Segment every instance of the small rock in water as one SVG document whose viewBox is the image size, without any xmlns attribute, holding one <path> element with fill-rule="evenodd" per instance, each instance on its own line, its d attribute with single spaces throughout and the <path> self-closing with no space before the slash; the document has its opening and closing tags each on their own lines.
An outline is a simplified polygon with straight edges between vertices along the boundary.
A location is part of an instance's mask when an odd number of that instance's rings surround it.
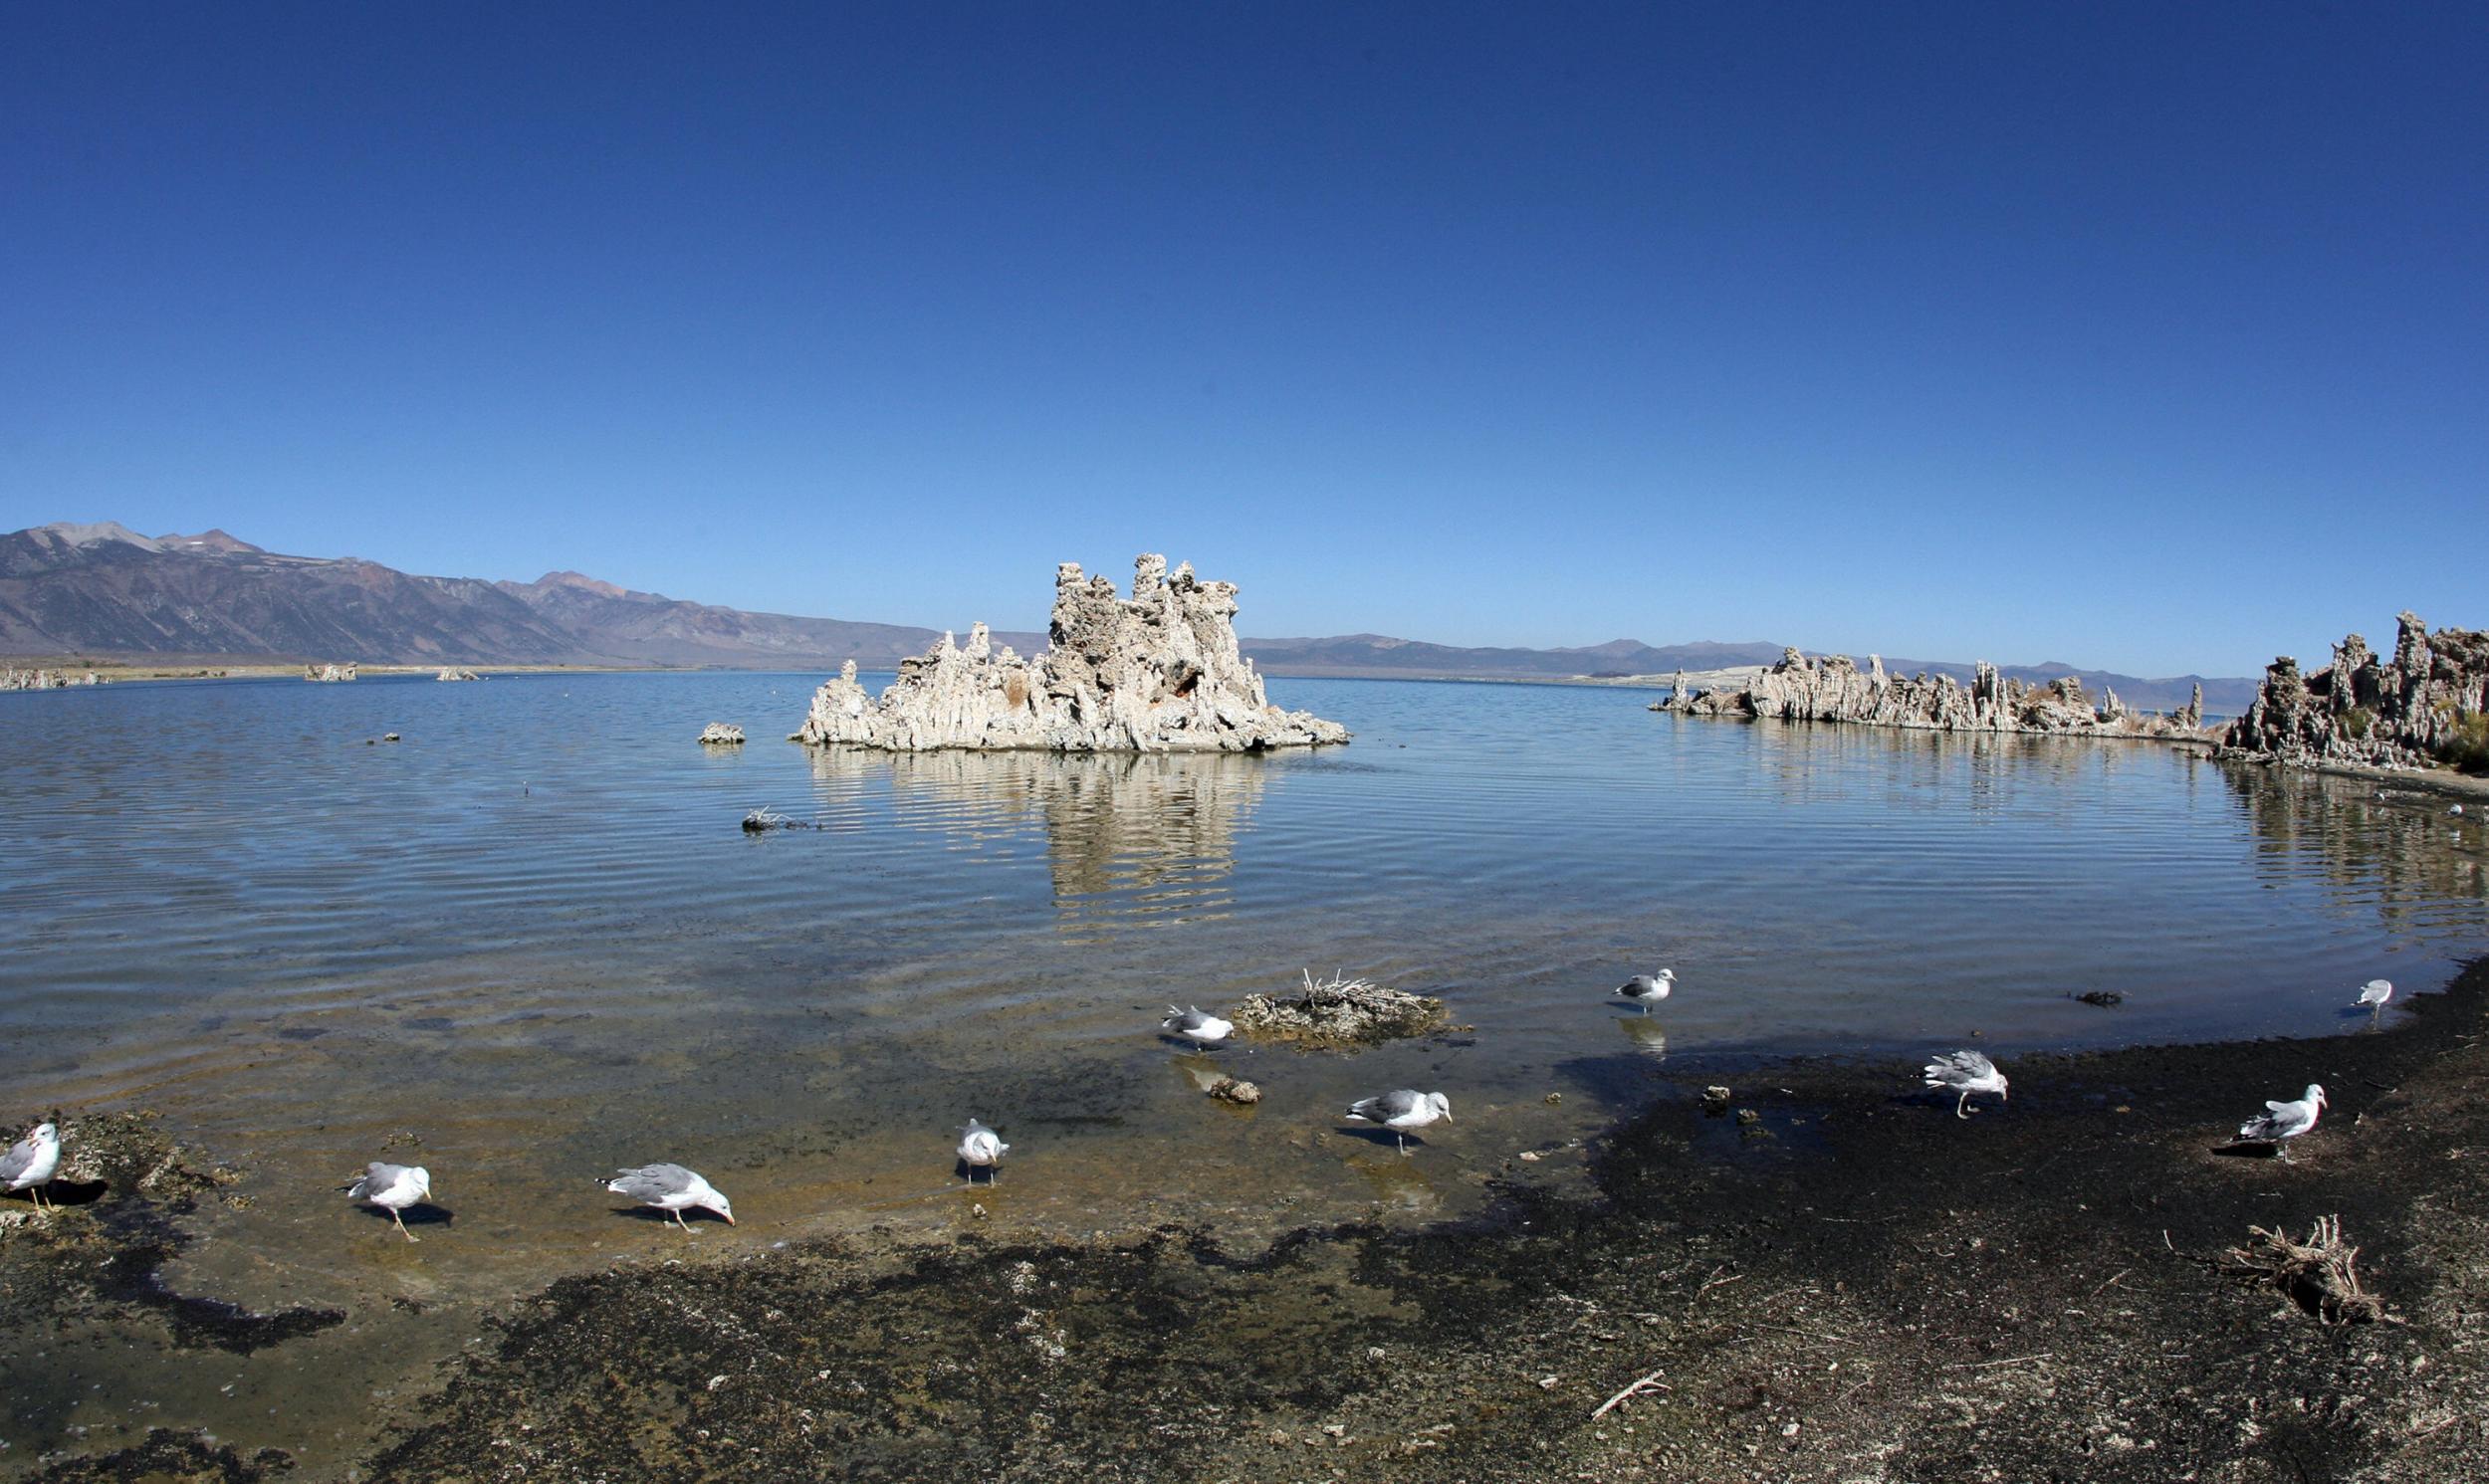
<svg viewBox="0 0 2489 1484">
<path fill-rule="evenodd" d="M 1702 1098 L 1705 1113 L 1713 1115 L 1725 1112 L 1732 1096 L 1731 1088 L 1723 1086 L 1713 1085 L 1705 1088 Z"/>
<path fill-rule="evenodd" d="M 397 742 L 401 740 L 399 734 L 392 732 L 383 735 L 381 741 L 385 742 Z"/>
<path fill-rule="evenodd" d="M 1742 1108 L 1737 1110 L 1735 1115 L 1737 1122 L 1741 1125 L 1753 1125 L 1760 1122 L 1760 1113 L 1751 1108 Z"/>
<path fill-rule="evenodd" d="M 1544 1102 L 1549 1105 L 1560 1105 L 1562 1101 L 1562 1096 L 1560 1092 L 1551 1092 L 1545 1096 Z"/>
<path fill-rule="evenodd" d="M 743 729 L 737 726 L 712 722 L 705 727 L 697 739 L 702 744 L 735 745 L 745 743 L 746 738 Z"/>
<path fill-rule="evenodd" d="M 2111 1007 L 2121 1004 L 2125 997 L 2122 992 L 2111 990 L 2092 990 L 2069 995 L 2080 1002 L 2103 1007 Z"/>
<path fill-rule="evenodd" d="M 1262 1095 L 1257 1086 L 1250 1082 L 1229 1076 L 1223 1076 L 1206 1090 L 1212 1098 L 1240 1105 L 1258 1104 Z"/>
<path fill-rule="evenodd" d="M 1340 977 L 1316 983 L 1306 971 L 1300 992 L 1247 995 L 1229 1018 L 1250 1036 L 1296 1041 L 1315 1046 L 1350 1047 L 1421 1035 L 1440 1029 L 1449 1018 L 1444 1001 L 1382 986 L 1360 978 Z"/>
</svg>

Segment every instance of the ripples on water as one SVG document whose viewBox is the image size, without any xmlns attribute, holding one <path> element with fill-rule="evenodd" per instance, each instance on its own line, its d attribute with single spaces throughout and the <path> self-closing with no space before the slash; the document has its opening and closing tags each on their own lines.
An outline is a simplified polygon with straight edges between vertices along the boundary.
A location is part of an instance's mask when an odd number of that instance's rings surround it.
<svg viewBox="0 0 2489 1484">
<path fill-rule="evenodd" d="M 1788 1052 L 1911 1053 L 1977 1033 L 1992 1050 L 2350 1029 L 2340 1011 L 2371 976 L 2426 989 L 2485 943 L 2482 846 L 2440 803 L 2356 784 L 2231 768 L 2159 746 L 1703 722 L 1650 716 L 1636 691 L 1280 680 L 1279 698 L 1349 723 L 1355 744 L 1299 756 L 1165 758 L 816 753 L 777 740 L 801 718 L 810 676 L 607 676 L 132 685 L 0 699 L 8 930 L 0 995 L 20 1101 L 157 1106 L 205 1143 L 273 1165 L 352 1166 L 397 1130 L 467 1167 L 470 1209 L 519 1233 L 560 1226 L 536 1206 L 612 1162 L 664 1157 L 764 1172 L 792 1205 L 903 1209 L 940 1183 L 945 1131 L 973 1113 L 1013 1135 L 1024 1182 L 1064 1221 L 1150 1193 L 1211 1208 L 1413 1199 L 1404 1168 L 1343 1182 L 1333 1105 L 1387 1085 L 1441 1086 L 1531 1134 L 1562 1135 L 1671 1077 Z M 1350 1058 L 1232 1057 L 1272 1096 L 1251 1116 L 1210 1107 L 1153 1027 L 1167 1001 L 1219 1006 L 1310 966 L 1447 996 L 1469 1033 Z M 1682 987 L 1651 1022 L 1599 1003 L 1608 986 L 1666 962 Z M 1175 1130 L 1250 1177 L 1162 1168 Z M 738 820 L 767 803 L 823 827 L 748 838 Z M 691 740 L 707 720 L 741 723 L 757 741 L 706 751 Z M 269 1219 L 333 1221 L 308 1195 Z M 2091 987 L 2125 992 L 2118 1011 L 2066 998 Z M 1542 1112 L 1556 1089 L 1595 1109 Z"/>
</svg>

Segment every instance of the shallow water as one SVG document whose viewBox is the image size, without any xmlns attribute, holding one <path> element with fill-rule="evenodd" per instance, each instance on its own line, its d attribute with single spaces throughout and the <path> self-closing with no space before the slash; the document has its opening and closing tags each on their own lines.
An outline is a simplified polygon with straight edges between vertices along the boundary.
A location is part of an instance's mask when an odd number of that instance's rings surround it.
<svg viewBox="0 0 2489 1484">
<path fill-rule="evenodd" d="M 1179 1216 L 1249 1234 L 1375 1208 L 1421 1216 L 1465 1210 L 1512 1152 L 1579 1139 L 1638 1101 L 1786 1053 L 1902 1054 L 1972 1039 L 1995 1052 L 2364 1029 L 2344 1008 L 2369 977 L 2424 990 L 2489 945 L 2489 860 L 2478 830 L 2427 796 L 2230 766 L 2157 745 L 1719 723 L 1650 716 L 1643 693 L 1603 689 L 1278 680 L 1274 698 L 1348 723 L 1353 745 L 1290 757 L 1138 758 L 817 753 L 779 740 L 800 720 L 813 676 L 572 674 L 444 686 L 423 678 L 132 685 L 0 698 L 0 855 L 7 877 L 0 999 L 15 1107 L 152 1107 L 185 1139 L 253 1170 L 248 1209 L 218 1212 L 177 1278 L 255 1303 L 420 1300 L 435 1331 L 560 1272 L 688 1240 L 713 1253 L 873 1222 L 926 1231 L 973 1219 L 1069 1233 Z M 1231 1051 L 1216 1059 L 1267 1093 L 1249 1112 L 1202 1098 L 1211 1062 L 1164 1045 L 1154 1021 L 1169 1000 L 1220 1007 L 1309 968 L 1348 971 L 1450 999 L 1460 1032 L 1347 1057 Z M 688 1237 L 616 1211 L 589 1176 L 656 1158 L 700 1167 L 734 1196 L 741 1226 Z M 382 1154 L 430 1166 L 440 1208 L 416 1247 L 344 1207 L 338 1179 Z M 1331 1116 L 1351 1097 L 1401 1084 L 1449 1091 L 1459 1119 L 1408 1161 Z M 240 1362 L 311 1416 L 390 1387 L 342 1362 L 342 1337 Z M 968 1115 L 998 1125 L 1016 1149 L 992 1191 L 962 1192 L 947 1152 Z M 1680 992 L 1651 1018 L 1600 1001 L 1617 980 L 1668 963 Z M 60 1400 L 35 1429 L 127 1425 L 106 1400 Z M 739 820 L 764 803 L 822 828 L 747 837 Z M 755 741 L 724 751 L 691 741 L 708 720 L 743 724 Z M 220 1397 L 169 1356 L 147 1386 Z M 2097 987 L 2128 995 L 2115 1010 L 2067 997 Z"/>
</svg>

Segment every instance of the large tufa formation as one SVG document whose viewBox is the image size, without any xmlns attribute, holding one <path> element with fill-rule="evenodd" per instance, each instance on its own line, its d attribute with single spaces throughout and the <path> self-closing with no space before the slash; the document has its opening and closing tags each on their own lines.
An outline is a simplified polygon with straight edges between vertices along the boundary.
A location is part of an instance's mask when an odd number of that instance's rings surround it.
<svg viewBox="0 0 2489 1484">
<path fill-rule="evenodd" d="M 2394 767 L 2464 759 L 2480 746 L 2484 716 L 2489 714 L 2489 631 L 2442 629 L 2431 635 L 2417 615 L 2401 613 L 2393 658 L 2380 660 L 2356 633 L 2335 647 L 2332 664 L 2304 678 L 2292 657 L 2279 657 L 2269 668 L 2251 707 L 2221 736 L 2223 754 L 2296 764 L 2347 763 Z"/>
<path fill-rule="evenodd" d="M 817 692 L 796 741 L 917 751 L 952 748 L 1077 751 L 1246 751 L 1347 742 L 1350 734 L 1339 724 L 1271 706 L 1251 662 L 1241 655 L 1234 627 L 1236 585 L 1198 580 L 1188 563 L 1168 574 L 1162 555 L 1139 556 L 1131 598 L 1121 598 L 1106 577 L 1086 578 L 1075 562 L 1058 566 L 1048 652 L 1029 660 L 993 647 L 986 624 L 975 624 L 964 647 L 948 634 L 925 655 L 902 661 L 896 681 L 876 701 L 857 683 L 852 660 Z"/>
<path fill-rule="evenodd" d="M 342 664 L 306 664 L 303 676 L 304 681 L 324 683 L 351 682 L 357 680 L 357 665 L 353 661 Z"/>
<path fill-rule="evenodd" d="M 2164 718 L 2133 714 L 2111 689 L 2095 704 L 2077 677 L 2065 676 L 2037 686 L 2002 676 L 1992 664 L 1980 661 L 1967 688 L 1949 675 L 1889 676 L 1877 655 L 1864 672 L 1847 656 L 1809 657 L 1791 647 L 1781 659 L 1743 687 L 1691 693 L 1681 679 L 1669 698 L 1653 704 L 1651 710 L 1693 715 L 1819 721 L 1950 732 L 2037 733 L 2135 737 L 2192 736 L 2201 726 L 2202 694 L 2198 685 L 2188 706 Z"/>
<path fill-rule="evenodd" d="M 59 689 L 82 686 L 95 686 L 107 683 L 96 671 L 87 671 L 75 679 L 68 672 L 44 669 L 24 670 L 6 668 L 0 670 L 0 691 Z"/>
</svg>

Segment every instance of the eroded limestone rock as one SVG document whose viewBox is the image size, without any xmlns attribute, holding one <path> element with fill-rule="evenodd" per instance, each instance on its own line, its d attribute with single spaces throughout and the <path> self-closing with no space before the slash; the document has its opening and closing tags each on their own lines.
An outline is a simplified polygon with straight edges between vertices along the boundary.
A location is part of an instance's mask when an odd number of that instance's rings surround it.
<svg viewBox="0 0 2489 1484">
<path fill-rule="evenodd" d="M 2165 717 L 2135 714 L 2111 690 L 2096 704 L 2077 677 L 2065 676 L 2036 686 L 2002 676 L 1993 664 L 1978 662 L 1968 687 L 1948 675 L 1923 673 L 1907 677 L 1888 674 L 1877 655 L 1863 672 L 1848 655 L 1810 657 L 1791 647 L 1780 660 L 1742 687 L 1690 693 L 1682 681 L 1650 710 L 1697 716 L 1770 718 L 1955 732 L 2030 733 L 2131 737 L 2187 737 L 2201 728 L 2201 691 L 2198 685 L 2188 706 Z"/>
<path fill-rule="evenodd" d="M 306 665 L 303 678 L 307 681 L 326 683 L 350 682 L 357 679 L 357 667 L 355 663 L 349 662 L 342 664 Z"/>
<path fill-rule="evenodd" d="M 1446 1023 L 1449 1009 L 1441 999 L 1389 988 L 1357 977 L 1315 982 L 1308 972 L 1300 992 L 1248 995 L 1228 1015 L 1246 1036 L 1257 1039 L 1288 1040 L 1315 1047 L 1355 1047 L 1426 1034 Z"/>
<path fill-rule="evenodd" d="M 924 655 L 901 662 L 897 680 L 876 700 L 858 684 L 852 661 L 818 690 L 796 742 L 914 751 L 954 748 L 1076 751 L 1246 751 L 1347 742 L 1350 734 L 1339 724 L 1272 706 L 1250 661 L 1241 655 L 1234 626 L 1236 585 L 1197 579 L 1188 563 L 1169 573 L 1162 555 L 1138 557 L 1132 595 L 1124 599 L 1105 576 L 1089 578 L 1075 562 L 1058 566 L 1048 652 L 1028 660 L 993 646 L 987 624 L 975 624 L 964 646 L 948 634 Z"/>
<path fill-rule="evenodd" d="M 2402 768 L 2449 760 L 2478 765 L 2489 732 L 2489 631 L 2442 629 L 2432 634 L 2415 614 L 2399 614 L 2395 654 L 2387 660 L 2374 654 L 2360 635 L 2349 635 L 2334 650 L 2331 665 L 2303 677 L 2293 657 L 2279 657 L 2268 669 L 2254 703 L 2221 735 L 2221 754 L 2301 765 L 2344 763 Z"/>
</svg>

